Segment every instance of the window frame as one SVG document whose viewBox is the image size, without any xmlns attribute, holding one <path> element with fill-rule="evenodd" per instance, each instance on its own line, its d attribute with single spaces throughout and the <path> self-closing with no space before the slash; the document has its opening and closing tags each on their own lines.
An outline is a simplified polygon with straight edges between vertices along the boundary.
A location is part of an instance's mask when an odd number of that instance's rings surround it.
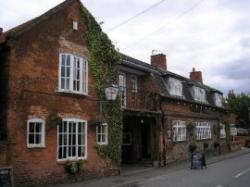
<svg viewBox="0 0 250 187">
<path fill-rule="evenodd" d="M 31 118 L 27 120 L 27 148 L 44 148 L 45 146 L 45 120 L 44 120 L 40 118 Z M 30 123 L 41 123 L 41 143 L 37 144 L 33 143 L 34 144 L 29 143 L 30 127 Z"/>
<path fill-rule="evenodd" d="M 183 92 L 183 84 L 181 80 L 171 77 L 169 77 L 167 81 L 167 85 L 168 83 L 167 87 L 169 91 L 170 95 L 174 96 L 183 97 L 184 97 Z"/>
<path fill-rule="evenodd" d="M 202 103 L 208 103 L 206 91 L 205 89 L 197 86 L 193 86 L 193 96 L 194 100 Z M 201 94 L 201 90 L 202 92 L 205 94 Z"/>
<path fill-rule="evenodd" d="M 183 142 L 187 141 L 187 135 L 186 122 L 181 120 L 173 120 L 172 125 L 173 123 L 172 128 L 173 134 L 172 141 L 175 142 Z M 178 131 L 179 132 L 180 131 L 182 133 L 181 129 L 185 129 L 184 132 L 186 133 L 179 135 Z"/>
<path fill-rule="evenodd" d="M 196 140 L 202 141 L 203 140 L 208 140 L 212 139 L 212 137 L 211 124 L 208 122 L 196 122 Z M 201 130 L 198 130 L 199 129 Z"/>
<path fill-rule="evenodd" d="M 88 125 L 87 120 L 85 120 L 77 118 L 63 118 L 62 121 L 62 125 L 64 121 L 70 122 L 74 122 L 78 124 L 79 123 L 85 123 L 84 135 L 85 135 L 84 139 L 85 143 L 84 145 L 85 149 L 85 153 L 84 157 L 77 157 L 79 156 L 74 157 L 70 157 L 66 156 L 66 158 L 59 158 L 59 125 L 57 125 L 57 157 L 56 155 L 57 159 L 58 162 L 65 161 L 83 160 L 87 160 L 88 146 L 87 138 L 88 134 L 87 135 L 88 129 Z M 69 132 L 67 126 L 67 131 L 66 133 L 68 137 Z M 66 150 L 66 154 L 68 154 L 68 147 Z M 76 145 L 76 149 L 77 149 L 79 145 L 77 144 Z M 77 136 L 78 134 L 80 132 L 77 132 Z M 78 136 L 77 138 L 77 142 L 78 142 Z M 67 142 L 68 144 L 68 140 L 67 138 Z M 67 147 L 70 145 L 66 145 Z M 76 154 L 77 156 L 77 152 L 78 152 L 77 150 Z M 77 126 L 78 128 L 78 125 Z"/>
<path fill-rule="evenodd" d="M 126 79 L 127 77 L 125 73 L 121 72 L 119 72 L 118 77 L 118 78 L 119 94 L 121 98 L 121 103 L 122 107 L 126 107 L 127 103 L 127 95 L 126 91 L 127 93 L 126 83 Z M 123 83 L 121 86 L 120 83 L 120 76 L 123 76 Z"/>
<path fill-rule="evenodd" d="M 137 93 L 138 91 L 138 77 L 136 75 L 132 75 L 131 78 L 131 92 Z"/>
<path fill-rule="evenodd" d="M 82 95 L 88 95 L 88 63 L 87 59 L 81 56 L 70 53 L 61 52 L 60 54 L 59 52 L 59 59 L 58 78 L 58 91 L 60 92 L 77 94 Z M 70 66 L 69 83 L 69 88 L 62 88 L 62 76 L 61 72 L 62 64 L 62 57 L 63 55 L 68 56 L 70 56 L 70 63 L 69 68 Z M 74 58 L 78 58 L 80 61 L 80 68 L 79 73 L 80 71 L 79 80 L 79 91 L 73 89 L 74 81 Z M 85 74 L 85 80 L 84 78 L 84 72 Z M 82 84 L 84 84 L 84 80 L 85 82 L 85 86 Z M 84 63 L 85 65 L 85 70 L 84 67 Z M 65 77 L 67 77 L 66 75 L 65 73 Z"/>
<path fill-rule="evenodd" d="M 108 124 L 106 123 L 99 123 L 98 125 L 97 123 L 96 130 L 96 143 L 99 145 L 108 145 Z M 101 138 L 104 134 L 105 140 L 106 141 L 98 141 L 98 137 L 100 134 Z M 99 130 L 101 130 L 99 134 L 98 128 L 102 128 Z M 106 131 L 104 130 L 105 128 L 106 130 Z"/>
<path fill-rule="evenodd" d="M 214 93 L 214 102 L 216 106 L 221 107 L 223 106 L 223 101 L 222 103 L 223 97 L 222 95 L 218 93 Z"/>
</svg>

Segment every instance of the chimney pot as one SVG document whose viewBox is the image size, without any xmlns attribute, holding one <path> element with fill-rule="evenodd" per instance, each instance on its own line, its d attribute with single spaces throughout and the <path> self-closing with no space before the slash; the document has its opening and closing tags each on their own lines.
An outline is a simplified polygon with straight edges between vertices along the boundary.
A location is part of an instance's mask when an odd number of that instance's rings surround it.
<svg viewBox="0 0 250 187">
<path fill-rule="evenodd" d="M 167 69 L 167 64 L 166 55 L 161 53 L 159 54 L 152 54 L 151 57 L 151 65 L 152 65 L 158 68 L 159 69 L 164 70 L 162 71 L 166 71 Z"/>
<path fill-rule="evenodd" d="M 190 72 L 190 78 L 191 80 L 203 83 L 202 74 L 202 72 L 200 71 L 196 71 L 195 68 L 192 68 L 192 72 Z"/>
</svg>

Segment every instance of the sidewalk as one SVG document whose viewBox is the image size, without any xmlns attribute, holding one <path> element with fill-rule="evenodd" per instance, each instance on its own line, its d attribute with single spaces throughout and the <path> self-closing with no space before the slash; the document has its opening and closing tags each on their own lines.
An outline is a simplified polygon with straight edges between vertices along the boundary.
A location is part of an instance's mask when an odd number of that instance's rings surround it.
<svg viewBox="0 0 250 187">
<path fill-rule="evenodd" d="M 72 184 L 61 184 L 46 186 L 49 187 L 134 187 L 138 181 L 146 179 L 163 174 L 174 172 L 182 169 L 189 168 L 190 166 L 190 162 L 188 161 L 183 161 L 185 162 L 180 162 L 171 164 L 161 168 L 157 167 L 133 167 L 129 168 L 129 167 L 123 169 L 120 176 L 104 177 L 99 178 Z M 242 148 L 241 150 L 223 155 L 208 158 L 207 161 L 207 165 L 211 165 L 217 162 L 219 162 L 223 160 L 229 159 L 240 156 L 246 154 L 250 154 L 250 149 L 248 148 Z"/>
</svg>

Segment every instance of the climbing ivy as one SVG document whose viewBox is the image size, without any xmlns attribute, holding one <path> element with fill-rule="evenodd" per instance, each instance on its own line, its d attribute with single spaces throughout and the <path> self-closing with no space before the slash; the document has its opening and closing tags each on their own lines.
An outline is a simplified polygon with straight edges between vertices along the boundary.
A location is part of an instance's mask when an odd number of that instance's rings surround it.
<svg viewBox="0 0 250 187">
<path fill-rule="evenodd" d="M 104 88 L 107 81 L 117 82 L 117 67 L 121 62 L 121 58 L 120 54 L 116 51 L 114 46 L 107 36 L 102 30 L 100 26 L 96 21 L 94 17 L 90 14 L 86 8 L 82 7 L 82 15 L 85 23 L 86 39 L 87 46 L 89 53 L 89 63 L 94 81 L 94 86 L 96 93 L 100 100 L 105 100 Z M 122 129 L 122 118 L 121 103 L 119 98 L 115 101 L 102 103 L 102 109 L 103 115 L 108 124 L 109 130 L 109 144 L 104 146 L 96 145 L 96 149 L 100 156 L 110 159 L 117 164 L 120 164 L 121 160 Z"/>
</svg>

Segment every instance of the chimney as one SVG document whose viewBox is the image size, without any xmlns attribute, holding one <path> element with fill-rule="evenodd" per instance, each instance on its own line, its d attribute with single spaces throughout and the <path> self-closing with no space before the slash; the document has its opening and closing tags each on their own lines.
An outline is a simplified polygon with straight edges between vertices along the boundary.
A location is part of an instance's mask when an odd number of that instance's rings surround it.
<svg viewBox="0 0 250 187">
<path fill-rule="evenodd" d="M 0 34 L 1 36 L 3 32 L 3 28 L 0 27 Z"/>
<path fill-rule="evenodd" d="M 167 64 L 166 55 L 161 53 L 159 54 L 152 54 L 151 57 L 151 65 L 152 65 L 158 68 L 159 69 L 164 70 L 162 71 L 166 71 L 167 69 Z"/>
<path fill-rule="evenodd" d="M 192 70 L 192 72 L 190 72 L 190 79 L 194 81 L 197 81 L 203 83 L 202 74 L 202 72 L 200 71 L 196 71 L 194 67 Z"/>
</svg>

